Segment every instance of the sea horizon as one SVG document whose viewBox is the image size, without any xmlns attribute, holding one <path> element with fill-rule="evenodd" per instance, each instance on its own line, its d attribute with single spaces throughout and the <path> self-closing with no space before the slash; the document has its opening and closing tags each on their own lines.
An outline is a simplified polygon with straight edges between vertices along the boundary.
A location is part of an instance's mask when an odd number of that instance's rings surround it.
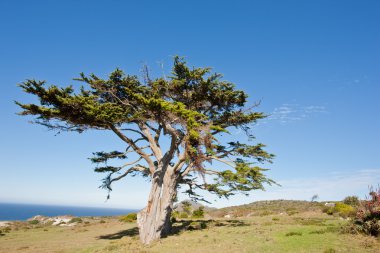
<svg viewBox="0 0 380 253">
<path fill-rule="evenodd" d="M 68 215 L 76 216 L 80 217 L 87 216 L 115 216 L 127 214 L 132 212 L 136 212 L 140 209 L 124 208 L 118 208 L 96 207 L 76 206 L 68 205 L 42 204 L 20 203 L 5 203 L 0 202 L 0 221 L 18 221 L 26 220 L 33 217 L 37 215 L 41 215 L 51 217 L 55 216 Z"/>
</svg>

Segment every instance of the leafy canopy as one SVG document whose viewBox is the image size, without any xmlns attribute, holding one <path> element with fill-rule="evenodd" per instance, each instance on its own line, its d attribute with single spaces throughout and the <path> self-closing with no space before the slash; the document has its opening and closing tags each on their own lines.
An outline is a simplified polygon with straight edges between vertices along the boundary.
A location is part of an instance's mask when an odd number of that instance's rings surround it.
<svg viewBox="0 0 380 253">
<path fill-rule="evenodd" d="M 34 122 L 59 131 L 73 131 L 82 132 L 89 129 L 111 130 L 128 145 L 125 151 L 95 152 L 91 162 L 98 164 L 94 171 L 107 173 L 103 186 L 111 190 L 111 183 L 129 175 L 139 174 L 152 178 L 159 172 L 164 173 L 169 169 L 175 171 L 178 179 L 178 187 L 186 184 L 186 192 L 194 199 L 200 199 L 195 189 L 207 190 L 220 196 L 227 197 L 238 192 L 246 193 L 255 189 L 263 189 L 263 183 L 271 184 L 275 183 L 262 173 L 266 170 L 258 165 L 271 161 L 273 156 L 264 150 L 265 145 L 260 143 L 252 144 L 253 138 L 249 129 L 256 121 L 265 117 L 264 113 L 254 111 L 255 106 L 246 109 L 247 95 L 244 91 L 236 89 L 233 83 L 223 80 L 221 74 L 212 73 L 210 68 L 190 68 L 183 58 L 175 57 L 171 77 L 151 79 L 145 67 L 143 82 L 136 75 L 126 75 L 120 68 L 113 71 L 106 80 L 93 74 L 87 75 L 82 73 L 75 79 L 85 84 L 76 92 L 72 86 L 63 88 L 53 85 L 47 86 L 45 81 L 27 80 L 19 85 L 25 92 L 36 96 L 40 102 L 36 104 L 26 104 L 15 102 L 23 109 L 20 115 L 35 115 Z M 240 128 L 248 135 L 248 144 L 237 141 L 224 143 L 221 134 L 229 134 L 232 128 Z M 111 166 L 106 163 L 112 159 L 128 160 L 128 162 L 120 166 Z M 162 135 L 170 145 L 164 150 L 162 143 Z M 135 153 L 138 159 L 132 160 L 129 153 Z M 211 177 L 211 182 L 206 182 Z"/>
</svg>

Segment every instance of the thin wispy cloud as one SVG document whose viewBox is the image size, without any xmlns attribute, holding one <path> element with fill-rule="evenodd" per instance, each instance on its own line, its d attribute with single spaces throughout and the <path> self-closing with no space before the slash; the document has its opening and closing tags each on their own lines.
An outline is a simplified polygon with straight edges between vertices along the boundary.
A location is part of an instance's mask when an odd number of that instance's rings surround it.
<svg viewBox="0 0 380 253">
<path fill-rule="evenodd" d="M 305 106 L 297 104 L 293 104 L 285 103 L 278 107 L 276 107 L 266 120 L 266 122 L 271 121 L 275 121 L 279 122 L 283 124 L 291 122 L 298 121 L 305 119 L 315 114 L 327 113 L 327 110 L 325 106 L 319 105 L 311 105 Z"/>
</svg>

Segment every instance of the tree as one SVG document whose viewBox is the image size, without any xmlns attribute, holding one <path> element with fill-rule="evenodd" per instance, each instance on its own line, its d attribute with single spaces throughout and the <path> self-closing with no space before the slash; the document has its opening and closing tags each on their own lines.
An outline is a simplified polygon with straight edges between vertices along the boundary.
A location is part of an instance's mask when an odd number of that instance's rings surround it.
<svg viewBox="0 0 380 253">
<path fill-rule="evenodd" d="M 316 194 L 312 196 L 311 201 L 312 202 L 314 202 L 318 200 L 319 198 L 318 194 Z"/>
<path fill-rule="evenodd" d="M 273 156 L 264 150 L 265 144 L 253 143 L 250 126 L 258 120 L 266 117 L 263 113 L 254 111 L 258 104 L 246 109 L 247 93 L 236 89 L 233 83 L 222 80 L 222 74 L 212 73 L 210 68 L 189 68 L 183 58 L 175 57 L 171 76 L 151 79 L 146 67 L 142 80 L 133 75 L 126 75 L 119 68 L 112 72 L 106 80 L 93 74 L 87 75 L 81 73 L 77 81 L 83 82 L 86 86 L 76 90 L 71 86 L 60 88 L 54 85 L 46 86 L 45 81 L 27 80 L 19 85 L 25 92 L 36 96 L 40 102 L 36 104 L 26 104 L 15 102 L 23 109 L 20 115 L 35 115 L 34 122 L 57 131 L 75 131 L 81 133 L 89 129 L 113 131 L 126 145 L 126 149 L 108 152 L 96 152 L 91 159 L 96 165 L 95 172 L 108 173 L 103 181 L 103 187 L 111 191 L 113 183 L 129 175 L 141 175 L 150 179 L 151 189 L 146 207 L 138 213 L 137 220 L 141 241 L 147 244 L 169 233 L 171 228 L 170 217 L 177 191 L 180 187 L 194 200 L 204 200 L 199 193 L 202 189 L 222 197 L 228 197 L 237 193 L 245 193 L 257 189 L 264 189 L 264 185 L 275 183 L 264 175 L 265 169 L 259 166 L 263 162 L 271 162 Z M 231 141 L 226 143 L 225 138 L 231 128 L 241 129 L 248 136 L 247 140 L 252 142 Z M 125 164 L 118 166 L 110 166 L 107 161 L 128 160 Z"/>
</svg>

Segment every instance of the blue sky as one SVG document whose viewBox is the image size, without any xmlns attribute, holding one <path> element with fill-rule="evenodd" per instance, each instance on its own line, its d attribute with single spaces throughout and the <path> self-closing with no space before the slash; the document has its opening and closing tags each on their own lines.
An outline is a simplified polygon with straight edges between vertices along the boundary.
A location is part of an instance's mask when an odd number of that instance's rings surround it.
<svg viewBox="0 0 380 253">
<path fill-rule="evenodd" d="M 338 200 L 348 195 L 358 195 L 363 198 L 368 191 L 368 186 L 380 184 L 380 60 L 380 2 L 375 0 L 359 1 L 342 0 L 298 1 L 48 1 L 15 1 L 5 0 L 0 2 L 0 103 L 1 109 L 0 144 L 0 202 L 14 202 L 111 207 L 140 208 L 144 206 L 150 186 L 143 179 L 131 178 L 117 183 L 109 201 L 105 202 L 106 192 L 97 188 L 103 175 L 95 174 L 88 158 L 95 151 L 123 148 L 122 144 L 113 134 L 102 132 L 87 132 L 83 134 L 64 133 L 57 136 L 40 126 L 28 124 L 28 118 L 16 116 L 18 109 L 13 101 L 33 102 L 33 98 L 23 93 L 16 85 L 28 78 L 46 80 L 51 84 L 63 85 L 76 84 L 72 79 L 82 72 L 105 76 L 118 66 L 129 73 L 138 74 L 143 64 L 148 64 L 155 75 L 161 75 L 161 64 L 168 73 L 173 55 L 185 56 L 191 65 L 212 67 L 249 94 L 251 103 L 261 100 L 260 110 L 271 115 L 254 128 L 257 140 L 267 144 L 268 150 L 277 155 L 274 163 L 266 167 L 272 169 L 268 174 L 283 187 L 268 187 L 266 192 L 253 192 L 250 197 L 236 196 L 229 200 L 212 201 L 214 206 L 234 205 L 265 199 L 309 199 L 317 193 L 321 200 Z"/>
</svg>

